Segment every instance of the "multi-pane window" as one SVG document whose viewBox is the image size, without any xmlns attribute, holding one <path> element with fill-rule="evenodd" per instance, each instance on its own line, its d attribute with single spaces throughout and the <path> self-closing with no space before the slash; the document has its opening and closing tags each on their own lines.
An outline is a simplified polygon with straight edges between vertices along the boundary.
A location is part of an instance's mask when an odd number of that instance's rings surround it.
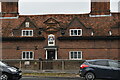
<svg viewBox="0 0 120 80">
<path fill-rule="evenodd" d="M 29 22 L 25 22 L 25 27 L 29 27 Z"/>
<path fill-rule="evenodd" d="M 70 36 L 82 36 L 82 29 L 70 29 Z"/>
<path fill-rule="evenodd" d="M 22 54 L 22 59 L 26 60 L 30 60 L 34 59 L 34 53 L 31 51 L 23 51 Z"/>
<path fill-rule="evenodd" d="M 33 36 L 33 30 L 22 30 L 22 36 Z"/>
<path fill-rule="evenodd" d="M 69 54 L 69 58 L 72 59 L 82 59 L 82 51 L 70 51 Z"/>
</svg>

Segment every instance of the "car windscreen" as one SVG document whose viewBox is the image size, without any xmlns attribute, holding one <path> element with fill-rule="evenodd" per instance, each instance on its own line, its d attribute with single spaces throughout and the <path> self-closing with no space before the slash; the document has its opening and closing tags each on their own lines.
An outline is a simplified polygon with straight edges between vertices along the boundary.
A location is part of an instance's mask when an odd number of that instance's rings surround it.
<svg viewBox="0 0 120 80">
<path fill-rule="evenodd" d="M 7 64 L 0 61 L 0 66 L 9 66 Z"/>
</svg>

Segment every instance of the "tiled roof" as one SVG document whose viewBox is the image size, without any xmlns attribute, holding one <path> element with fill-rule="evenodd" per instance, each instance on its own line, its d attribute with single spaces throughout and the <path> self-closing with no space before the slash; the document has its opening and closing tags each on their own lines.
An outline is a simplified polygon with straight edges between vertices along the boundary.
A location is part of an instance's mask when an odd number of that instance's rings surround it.
<svg viewBox="0 0 120 80">
<path fill-rule="evenodd" d="M 102 17 L 89 17 L 89 14 L 62 14 L 46 15 L 20 15 L 18 19 L 2 19 L 2 36 L 5 37 L 10 37 L 13 29 L 15 29 L 21 25 L 26 19 L 27 18 L 28 18 L 39 28 L 45 28 L 46 26 L 46 24 L 44 22 L 51 18 L 53 18 L 57 21 L 55 22 L 59 22 L 60 27 L 63 28 L 67 28 L 68 26 L 75 17 L 77 17 L 80 22 L 87 28 L 91 28 L 95 31 L 95 35 L 98 36 L 108 36 L 108 31 L 112 30 L 110 31 L 112 31 L 114 36 L 118 36 L 120 35 L 118 29 L 120 29 L 120 27 L 116 25 L 118 25 L 119 22 L 120 24 L 120 18 L 119 20 L 120 13 L 114 13 L 116 14 L 112 14 L 112 16 Z M 117 30 L 116 28 L 117 26 Z"/>
</svg>

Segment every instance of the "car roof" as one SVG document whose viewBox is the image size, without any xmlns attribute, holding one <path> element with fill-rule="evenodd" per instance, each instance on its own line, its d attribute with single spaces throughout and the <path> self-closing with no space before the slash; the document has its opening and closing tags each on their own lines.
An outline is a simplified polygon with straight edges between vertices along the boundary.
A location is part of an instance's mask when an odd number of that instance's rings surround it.
<svg viewBox="0 0 120 80">
<path fill-rule="evenodd" d="M 105 60 L 103 61 L 108 60 L 112 60 L 110 59 L 94 59 L 90 60 L 86 60 L 87 62 L 96 61 L 102 61 Z"/>
</svg>

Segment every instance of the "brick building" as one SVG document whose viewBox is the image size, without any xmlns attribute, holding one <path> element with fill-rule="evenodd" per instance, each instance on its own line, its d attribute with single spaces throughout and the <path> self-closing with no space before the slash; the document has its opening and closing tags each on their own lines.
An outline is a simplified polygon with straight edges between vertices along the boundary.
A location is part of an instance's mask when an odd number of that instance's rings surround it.
<svg viewBox="0 0 120 80">
<path fill-rule="evenodd" d="M 107 2 L 92 2 L 91 0 L 91 12 L 88 14 L 66 14 L 36 15 L 19 15 L 18 8 L 18 0 L 14 0 L 17 2 L 1 2 L 2 10 L 0 18 L 1 19 L 2 31 L 2 57 L 3 59 L 12 60 L 12 59 L 17 60 L 33 60 L 41 58 L 44 59 L 50 59 L 59 60 L 63 59 L 68 60 L 72 60 L 93 59 L 99 59 L 103 58 L 112 59 L 120 59 L 120 51 L 119 53 L 120 48 L 118 44 L 119 44 L 120 40 L 120 33 L 119 35 L 120 27 L 120 18 L 119 20 L 120 13 L 114 13 L 110 12 L 110 2 L 111 1 L 107 0 Z"/>
</svg>

